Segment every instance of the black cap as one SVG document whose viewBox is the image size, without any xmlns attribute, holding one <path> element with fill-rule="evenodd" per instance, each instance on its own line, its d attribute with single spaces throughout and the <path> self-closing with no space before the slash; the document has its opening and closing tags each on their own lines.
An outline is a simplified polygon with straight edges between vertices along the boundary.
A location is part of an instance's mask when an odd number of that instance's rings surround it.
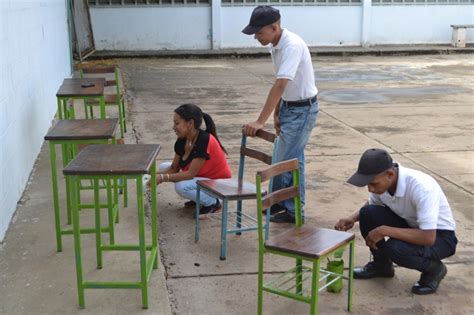
<svg viewBox="0 0 474 315">
<path fill-rule="evenodd" d="M 263 27 L 269 25 L 279 20 L 280 20 L 280 15 L 279 11 L 271 6 L 258 6 L 253 10 L 249 24 L 241 31 L 245 34 L 250 35 L 254 34 L 259 31 Z"/>
<path fill-rule="evenodd" d="M 349 183 L 356 186 L 361 187 L 368 185 L 373 179 L 376 175 L 381 173 L 387 170 L 393 166 L 393 162 L 391 157 L 387 151 L 381 149 L 377 149 L 373 148 L 368 150 L 364 152 L 360 159 L 358 167 L 357 172 L 352 175 L 347 181 Z"/>
</svg>

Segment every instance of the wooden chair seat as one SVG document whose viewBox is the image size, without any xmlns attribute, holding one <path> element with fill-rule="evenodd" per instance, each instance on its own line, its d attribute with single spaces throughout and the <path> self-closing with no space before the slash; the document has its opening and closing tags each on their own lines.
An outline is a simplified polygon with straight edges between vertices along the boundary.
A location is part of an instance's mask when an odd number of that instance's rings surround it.
<svg viewBox="0 0 474 315">
<path fill-rule="evenodd" d="M 353 233 L 344 232 L 323 228 L 306 225 L 303 226 L 290 228 L 276 236 L 272 237 L 264 244 L 267 249 L 296 255 L 306 257 L 312 259 L 321 257 L 330 253 L 348 243 L 355 238 Z"/>
<path fill-rule="evenodd" d="M 218 196 L 220 198 L 232 200 L 256 199 L 256 186 L 253 184 L 245 181 L 241 181 L 237 179 L 219 179 L 217 180 L 203 180 L 197 181 L 202 187 Z"/>
<path fill-rule="evenodd" d="M 115 94 L 106 94 L 105 97 L 105 101 L 106 105 L 117 105 L 117 95 Z M 97 100 L 91 100 L 93 101 L 88 101 L 88 105 L 98 106 L 99 105 L 99 101 Z"/>
</svg>

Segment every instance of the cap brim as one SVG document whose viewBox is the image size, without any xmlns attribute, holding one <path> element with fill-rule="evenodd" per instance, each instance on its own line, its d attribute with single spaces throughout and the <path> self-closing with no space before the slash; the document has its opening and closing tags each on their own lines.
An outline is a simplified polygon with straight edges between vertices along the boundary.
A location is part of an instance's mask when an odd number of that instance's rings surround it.
<svg viewBox="0 0 474 315">
<path fill-rule="evenodd" d="M 366 186 L 372 181 L 375 176 L 376 175 L 368 175 L 360 174 L 356 172 L 347 180 L 347 182 L 355 186 L 362 187 Z"/>
<path fill-rule="evenodd" d="M 242 30 L 242 34 L 243 33 L 247 35 L 252 35 L 259 31 L 262 27 L 253 26 L 249 25 L 248 25 Z"/>
</svg>

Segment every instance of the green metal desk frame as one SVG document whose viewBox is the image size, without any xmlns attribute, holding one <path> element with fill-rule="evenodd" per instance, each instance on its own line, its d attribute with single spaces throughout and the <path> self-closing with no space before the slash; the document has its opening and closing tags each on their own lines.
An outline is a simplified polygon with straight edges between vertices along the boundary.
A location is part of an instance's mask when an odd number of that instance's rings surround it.
<svg viewBox="0 0 474 315">
<path fill-rule="evenodd" d="M 142 308 L 148 308 L 148 285 L 151 275 L 151 271 L 158 268 L 158 250 L 157 217 L 156 182 L 156 162 L 153 162 L 150 169 L 151 181 L 151 217 L 152 228 L 151 235 L 152 241 L 151 245 L 146 245 L 145 234 L 145 223 L 143 179 L 143 174 L 135 175 L 100 175 L 96 176 L 88 175 L 66 175 L 66 179 L 70 181 L 71 190 L 72 216 L 77 280 L 79 307 L 85 308 L 85 300 L 84 293 L 85 289 L 115 288 L 130 289 L 141 289 L 142 293 Z M 135 282 L 108 282 L 86 281 L 83 276 L 81 250 L 81 231 L 80 227 L 78 197 L 80 191 L 79 184 L 82 179 L 92 180 L 94 184 L 95 218 L 96 249 L 97 259 L 97 268 L 102 269 L 102 255 L 103 251 L 133 251 L 138 250 L 140 253 L 140 269 L 141 281 Z M 139 244 L 114 244 L 106 245 L 102 244 L 101 235 L 100 206 L 98 182 L 101 180 L 117 180 L 125 177 L 136 181 L 138 217 L 138 224 Z M 146 251 L 150 251 L 150 255 L 147 260 Z"/>
<path fill-rule="evenodd" d="M 68 100 L 80 99 L 86 102 L 89 100 L 99 100 L 100 114 L 101 119 L 106 119 L 105 96 L 103 95 L 101 96 L 57 96 L 57 104 L 58 108 L 57 115 L 59 120 L 66 119 L 75 119 L 75 113 L 74 106 L 68 106 Z"/>
<path fill-rule="evenodd" d="M 58 183 L 56 161 L 56 145 L 61 145 L 62 149 L 62 160 L 64 168 L 77 154 L 78 150 L 77 146 L 80 144 L 109 144 L 109 139 L 94 139 L 89 140 L 49 140 L 51 171 L 52 184 L 55 227 L 57 249 L 58 253 L 62 251 L 62 235 L 73 235 L 73 228 L 62 228 L 61 217 L 59 202 Z M 108 208 L 109 226 L 100 228 L 102 232 L 109 232 L 111 245 L 114 241 L 114 222 L 117 223 L 119 219 L 118 206 L 118 184 L 115 179 L 112 185 L 114 191 L 113 196 L 113 206 L 111 207 L 109 203 L 105 204 L 101 204 L 101 208 Z M 66 180 L 66 193 L 67 215 L 67 224 L 71 224 L 71 190 L 69 181 Z M 79 209 L 91 208 L 95 208 L 95 205 L 85 204 L 80 204 L 80 193 L 78 196 Z M 83 228 L 80 233 L 95 233 L 95 228 Z M 111 183 L 107 182 L 105 186 L 108 196 L 111 189 Z M 112 140 L 112 144 L 115 144 L 115 136 Z"/>
</svg>

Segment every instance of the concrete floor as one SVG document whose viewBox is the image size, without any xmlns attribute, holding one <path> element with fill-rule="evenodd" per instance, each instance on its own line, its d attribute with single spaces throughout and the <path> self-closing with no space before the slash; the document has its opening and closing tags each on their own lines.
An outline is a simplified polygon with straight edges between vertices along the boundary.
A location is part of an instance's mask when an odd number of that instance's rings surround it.
<svg viewBox="0 0 474 315">
<path fill-rule="evenodd" d="M 354 282 L 353 314 L 470 314 L 474 313 L 473 228 L 474 157 L 473 118 L 474 60 L 471 55 L 427 55 L 422 56 L 364 57 L 319 57 L 314 59 L 321 111 L 306 152 L 307 196 L 306 223 L 331 228 L 340 217 L 350 214 L 364 202 L 367 192 L 346 184 L 345 180 L 356 168 L 361 152 L 370 147 L 386 148 L 402 165 L 423 170 L 436 178 L 447 195 L 455 214 L 459 243 L 456 255 L 446 260 L 449 270 L 436 295 L 416 296 L 410 293 L 411 285 L 418 280 L 419 272 L 396 268 L 396 278 Z M 183 208 L 183 200 L 177 197 L 171 184 L 159 186 L 159 232 L 162 266 L 153 274 L 150 289 L 150 310 L 141 310 L 139 292 L 130 290 L 102 290 L 86 291 L 87 309 L 81 313 L 119 314 L 145 312 L 155 314 L 254 314 L 256 310 L 257 237 L 254 233 L 229 237 L 227 261 L 219 261 L 219 223 L 203 220 L 200 241 L 195 243 L 192 211 Z M 192 102 L 199 105 L 215 119 L 222 144 L 228 149 L 232 171 L 237 174 L 241 125 L 256 118 L 274 79 L 270 58 L 251 59 L 118 59 L 127 91 L 129 126 L 126 143 L 158 143 L 162 145 L 159 162 L 172 159 L 175 136 L 171 129 L 173 109 L 183 103 Z M 0 314 L 77 313 L 76 288 L 71 238 L 66 238 L 63 253 L 55 252 L 48 152 L 44 146 L 4 243 L 0 247 Z M 86 268 L 89 277 L 135 277 L 138 258 L 123 254 L 109 254 L 105 259 L 106 273 L 94 269 L 93 237 L 84 237 L 84 252 L 92 258 Z M 267 314 L 302 314 L 310 312 L 308 305 L 265 293 L 264 308 Z M 321 314 L 344 314 L 345 295 L 323 292 L 319 304 Z M 128 209 L 123 210 L 118 234 L 124 239 L 134 239 L 136 232 L 133 199 Z M 269 259 L 265 269 L 269 278 L 288 268 L 292 261 Z M 356 264 L 365 264 L 370 256 L 356 227 Z M 250 163 L 245 175 L 251 180 L 260 165 Z M 245 211 L 254 212 L 254 203 L 248 202 Z M 272 225 L 273 233 L 278 232 L 279 225 Z"/>
</svg>

